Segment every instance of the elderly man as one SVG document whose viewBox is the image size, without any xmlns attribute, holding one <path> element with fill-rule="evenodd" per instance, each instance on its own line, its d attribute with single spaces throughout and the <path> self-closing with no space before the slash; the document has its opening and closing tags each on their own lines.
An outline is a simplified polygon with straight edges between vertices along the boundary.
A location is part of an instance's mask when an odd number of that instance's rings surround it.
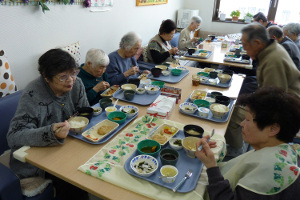
<svg viewBox="0 0 300 200">
<path fill-rule="evenodd" d="M 97 103 L 98 103 L 101 97 L 100 94 L 106 89 L 110 87 L 110 86 L 107 74 L 105 73 L 107 65 L 109 64 L 109 59 L 107 55 L 103 50 L 97 49 L 91 49 L 87 52 L 86 57 L 86 59 L 85 64 L 82 64 L 79 72 L 78 77 L 80 77 L 84 84 L 88 100 L 91 106 Z"/>
<path fill-rule="evenodd" d="M 253 21 L 256 22 L 260 23 L 261 24 L 266 28 L 270 27 L 271 26 L 276 25 L 268 21 L 266 16 L 261 12 L 259 12 L 253 16 Z"/>
<path fill-rule="evenodd" d="M 242 36 L 241 40 L 244 48 L 252 59 L 257 61 L 258 65 L 256 70 L 257 82 L 253 82 L 252 85 L 257 85 L 257 87 L 274 86 L 281 88 L 288 92 L 292 93 L 300 98 L 300 73 L 299 71 L 285 49 L 275 41 L 269 39 L 268 34 L 264 26 L 258 23 L 253 23 L 246 26 L 242 29 Z M 241 148 L 243 144 L 240 127 L 240 122 L 243 120 L 245 111 L 240 107 L 236 107 L 233 112 L 232 117 L 225 135 L 226 140 L 229 145 L 237 149 Z"/>
<path fill-rule="evenodd" d="M 201 17 L 197 16 L 193 16 L 191 19 L 190 25 L 184 29 L 180 32 L 179 43 L 179 49 L 182 50 L 186 50 L 186 48 L 192 48 L 196 46 L 194 45 L 198 40 L 199 39 L 198 37 L 194 37 L 195 31 L 195 30 L 199 29 L 200 25 L 202 21 Z"/>
<path fill-rule="evenodd" d="M 300 52 L 297 46 L 291 39 L 286 36 L 283 35 L 283 32 L 281 28 L 277 26 L 272 26 L 267 29 L 267 30 L 269 34 L 270 38 L 274 39 L 285 48 L 288 53 L 298 69 L 299 71 L 300 69 Z"/>
<path fill-rule="evenodd" d="M 130 32 L 125 35 L 122 38 L 119 45 L 119 49 L 109 54 L 110 63 L 107 70 L 109 80 L 111 81 L 111 84 L 116 85 L 120 85 L 126 83 L 131 78 L 137 78 L 141 72 L 140 71 L 136 60 L 134 56 L 141 47 L 141 39 L 137 34 L 133 32 Z M 150 73 L 150 72 L 146 70 L 142 73 Z"/>
<path fill-rule="evenodd" d="M 299 49 L 300 51 L 300 23 L 290 23 L 286 25 L 283 28 L 283 30 L 284 36 L 288 36 L 292 41 L 294 41 Z"/>
</svg>

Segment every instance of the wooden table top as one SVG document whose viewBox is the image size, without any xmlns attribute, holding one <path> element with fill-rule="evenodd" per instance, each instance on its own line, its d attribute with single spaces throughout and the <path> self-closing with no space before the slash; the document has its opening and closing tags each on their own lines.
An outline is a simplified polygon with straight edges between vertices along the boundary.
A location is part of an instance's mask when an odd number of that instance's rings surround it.
<svg viewBox="0 0 300 200">
<path fill-rule="evenodd" d="M 203 49 L 206 50 L 211 51 L 213 52 L 211 56 L 209 58 L 205 59 L 188 57 L 184 57 L 184 59 L 189 60 L 200 62 L 207 63 L 222 65 L 234 67 L 244 68 L 248 69 L 252 69 L 253 66 L 248 64 L 237 63 L 229 62 L 224 62 L 224 59 L 225 53 L 230 51 L 230 45 L 231 47 L 230 43 L 227 48 L 221 48 L 221 42 L 210 42 L 204 41 L 203 44 L 204 45 Z"/>
<path fill-rule="evenodd" d="M 87 175 L 76 169 L 80 166 L 85 163 L 102 148 L 106 144 L 93 145 L 72 137 L 67 137 L 64 144 L 62 145 L 51 147 L 32 147 L 27 151 L 26 161 L 31 164 L 36 166 L 82 189 L 98 197 L 106 199 L 115 199 L 117 200 L 121 199 L 142 200 L 149 199 L 149 198 L 119 187 L 91 176 Z M 174 84 L 170 84 L 166 83 L 167 86 L 181 88 L 182 92 L 181 103 L 185 101 L 194 89 L 201 89 L 211 91 L 220 91 L 225 95 L 233 98 L 237 98 L 239 92 L 243 81 L 243 76 L 234 75 L 231 86 L 230 88 L 224 88 L 212 87 L 204 85 L 196 86 L 192 86 L 192 74 L 195 74 L 201 70 L 197 68 L 187 67 L 190 71 L 190 73 L 178 83 Z M 206 131 L 210 131 L 214 128 L 216 134 L 224 135 L 229 122 L 229 120 L 224 123 L 216 123 L 209 121 L 203 120 L 185 115 L 179 112 L 179 104 L 176 105 L 169 119 L 169 120 L 176 121 L 185 124 L 198 124 L 203 127 Z M 145 115 L 148 106 L 140 106 L 136 105 L 139 109 L 139 113 L 138 117 Z M 128 105 L 128 102 L 119 101 L 117 105 Z"/>
</svg>

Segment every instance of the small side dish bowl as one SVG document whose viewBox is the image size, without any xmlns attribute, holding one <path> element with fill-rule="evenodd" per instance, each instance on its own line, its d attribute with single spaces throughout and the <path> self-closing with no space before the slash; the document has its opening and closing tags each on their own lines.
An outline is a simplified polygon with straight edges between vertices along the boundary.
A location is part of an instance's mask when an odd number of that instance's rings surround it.
<svg viewBox="0 0 300 200">
<path fill-rule="evenodd" d="M 222 118 L 229 112 L 229 108 L 226 106 L 222 104 L 216 103 L 210 105 L 210 109 L 212 113 L 215 118 Z"/>
<path fill-rule="evenodd" d="M 205 72 L 198 72 L 197 75 L 207 77 L 209 76 L 209 73 Z"/>
<path fill-rule="evenodd" d="M 116 111 L 109 113 L 107 117 L 108 117 L 108 119 L 119 124 L 123 124 L 125 121 L 127 117 L 127 114 L 124 113 L 120 111 Z"/>
<path fill-rule="evenodd" d="M 190 124 L 185 126 L 184 127 L 183 129 L 185 137 L 195 137 L 202 138 L 204 131 L 204 129 L 202 127 L 195 125 Z"/>
<path fill-rule="evenodd" d="M 217 102 L 216 101 L 216 99 L 212 97 L 206 97 L 205 100 L 212 104 L 213 103 Z"/>
<path fill-rule="evenodd" d="M 161 88 L 163 88 L 165 84 L 165 82 L 161 81 L 152 81 L 152 83 L 150 84 L 158 86 Z"/>
<path fill-rule="evenodd" d="M 153 95 L 151 94 L 156 94 L 160 89 L 160 87 L 155 85 L 149 85 L 151 86 L 146 86 L 145 89 L 147 93 Z"/>
<path fill-rule="evenodd" d="M 200 82 L 202 83 L 206 83 L 209 79 L 209 78 L 204 76 L 200 76 Z"/>
<path fill-rule="evenodd" d="M 140 154 L 144 154 L 153 156 L 157 156 L 160 150 L 161 150 L 161 146 L 158 142 L 154 140 L 147 139 L 145 140 L 140 141 L 137 145 L 137 149 Z"/>
<path fill-rule="evenodd" d="M 100 107 L 95 107 L 97 106 L 91 108 L 93 108 L 93 115 L 96 116 L 97 116 L 102 113 L 102 108 Z"/>
<path fill-rule="evenodd" d="M 112 104 L 112 100 L 108 98 L 102 98 L 104 99 L 100 99 L 99 102 L 100 106 L 103 110 L 107 107 L 111 106 Z"/>
<path fill-rule="evenodd" d="M 110 107 L 106 107 L 105 110 L 107 117 L 108 115 L 108 114 L 112 112 L 117 111 L 117 108 L 113 106 L 108 106 Z"/>
<path fill-rule="evenodd" d="M 137 88 L 138 87 L 134 84 L 123 84 L 121 87 L 121 88 L 123 91 L 130 90 L 136 90 Z"/>
<path fill-rule="evenodd" d="M 175 150 L 181 150 L 182 148 L 182 139 L 180 138 L 171 138 L 169 141 L 169 143 L 172 149 L 173 148 Z"/>
<path fill-rule="evenodd" d="M 159 154 L 160 160 L 162 165 L 171 165 L 175 166 L 179 158 L 179 154 L 178 151 L 171 148 L 165 148 L 161 150 Z"/>
<path fill-rule="evenodd" d="M 137 114 L 139 110 L 136 106 L 128 105 L 124 106 L 123 105 L 120 109 L 120 111 L 121 111 L 127 114 L 127 118 L 130 118 Z"/>
<path fill-rule="evenodd" d="M 210 95 L 213 99 L 214 98 L 217 96 L 222 96 L 223 94 L 219 92 L 215 91 L 214 91 L 210 93 Z"/>
<path fill-rule="evenodd" d="M 208 115 L 210 111 L 208 108 L 204 107 L 199 107 L 198 109 L 199 115 L 200 117 L 204 117 L 204 118 L 208 117 Z"/>
<path fill-rule="evenodd" d="M 125 90 L 124 93 L 124 98 L 129 101 L 133 100 L 133 99 L 135 95 L 135 90 Z"/>
<path fill-rule="evenodd" d="M 85 129 L 89 123 L 89 119 L 85 117 L 77 116 L 73 118 L 69 121 L 70 127 L 70 131 L 76 135 L 78 135 L 82 133 Z"/>
<path fill-rule="evenodd" d="M 227 74 L 226 74 L 222 73 L 224 74 L 219 74 L 217 75 L 221 83 L 224 84 L 228 82 L 229 82 L 229 81 L 231 78 L 231 76 Z"/>
<path fill-rule="evenodd" d="M 188 114 L 195 113 L 195 112 L 198 108 L 197 105 L 196 105 L 192 103 L 187 102 L 180 104 L 180 106 L 179 106 L 181 111 Z"/>
<path fill-rule="evenodd" d="M 77 111 L 79 113 L 78 116 L 80 116 L 88 118 L 90 121 L 92 117 L 94 112 L 94 109 L 90 107 L 81 107 L 83 108 L 78 108 Z"/>
<path fill-rule="evenodd" d="M 144 94 L 146 90 L 143 88 L 137 88 L 136 91 L 137 94 Z"/>
<path fill-rule="evenodd" d="M 200 99 L 197 99 L 192 102 L 198 107 L 204 107 L 209 108 L 210 104 L 208 101 Z"/>
<path fill-rule="evenodd" d="M 182 72 L 182 70 L 178 69 L 172 69 L 171 72 L 173 76 L 180 76 Z"/>
<path fill-rule="evenodd" d="M 160 172 L 162 177 L 162 181 L 166 183 L 173 183 L 175 181 L 178 174 L 178 169 L 175 167 L 171 165 L 165 165 L 161 167 Z"/>
<path fill-rule="evenodd" d="M 226 96 L 216 96 L 215 101 L 216 99 L 216 103 L 222 104 L 226 106 L 228 106 L 230 102 L 230 98 Z"/>
<path fill-rule="evenodd" d="M 130 161 L 130 166 L 133 171 L 138 175 L 145 177 L 148 177 L 152 175 L 158 168 L 158 163 L 157 159 L 149 155 L 139 155 L 135 157 Z"/>
<path fill-rule="evenodd" d="M 163 76 L 169 76 L 171 72 L 169 71 L 162 71 Z"/>
<path fill-rule="evenodd" d="M 183 148 L 185 151 L 187 156 L 191 158 L 195 158 L 196 147 L 196 143 L 200 140 L 200 138 L 194 137 L 185 137 L 182 142 Z"/>
</svg>

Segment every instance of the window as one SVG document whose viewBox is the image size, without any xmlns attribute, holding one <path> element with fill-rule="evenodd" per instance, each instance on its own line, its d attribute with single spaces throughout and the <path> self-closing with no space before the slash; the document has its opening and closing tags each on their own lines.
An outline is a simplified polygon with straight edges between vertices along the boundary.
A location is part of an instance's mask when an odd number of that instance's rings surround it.
<svg viewBox="0 0 300 200">
<path fill-rule="evenodd" d="M 285 24 L 291 22 L 300 22 L 300 13 L 299 9 L 300 5 L 300 0 L 250 0 L 252 1 L 246 0 L 215 0 L 214 11 L 212 20 L 215 21 L 219 20 L 219 14 L 222 13 L 226 14 L 226 18 L 230 19 L 230 13 L 234 10 L 238 10 L 242 13 L 239 18 L 240 20 L 244 19 L 245 14 L 248 12 L 254 15 L 259 12 L 264 13 L 267 17 L 269 21 L 272 21 L 278 24 Z"/>
</svg>

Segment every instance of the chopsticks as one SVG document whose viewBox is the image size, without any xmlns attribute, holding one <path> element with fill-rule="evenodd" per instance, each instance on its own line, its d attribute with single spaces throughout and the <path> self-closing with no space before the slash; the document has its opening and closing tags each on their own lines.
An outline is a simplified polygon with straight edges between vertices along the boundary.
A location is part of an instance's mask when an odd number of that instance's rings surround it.
<svg viewBox="0 0 300 200">
<path fill-rule="evenodd" d="M 72 120 L 75 116 L 79 115 L 79 114 L 78 110 L 76 113 L 71 116 L 70 117 L 67 121 L 69 122 L 70 120 L 71 122 L 71 118 Z M 59 127 L 59 128 L 55 130 L 55 133 L 59 132 L 62 128 L 63 127 Z"/>
</svg>

